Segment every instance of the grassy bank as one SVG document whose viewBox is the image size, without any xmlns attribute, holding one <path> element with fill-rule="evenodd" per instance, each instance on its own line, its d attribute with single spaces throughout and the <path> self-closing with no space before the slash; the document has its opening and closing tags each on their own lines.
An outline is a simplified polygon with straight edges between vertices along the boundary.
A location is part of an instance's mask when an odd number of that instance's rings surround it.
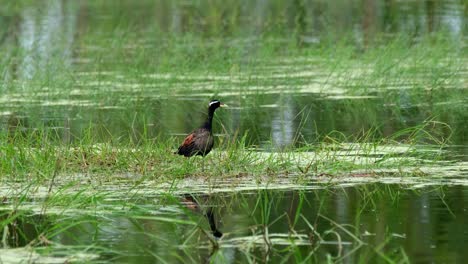
<svg viewBox="0 0 468 264">
<path fill-rule="evenodd" d="M 109 134 L 110 140 L 104 142 L 93 136 L 97 131 L 92 127 L 88 128 L 85 137 L 64 144 L 61 137 L 43 130 L 27 131 L 16 131 L 1 134 L 0 147 L 2 151 L 0 162 L 0 172 L 4 180 L 14 180 L 29 179 L 48 180 L 57 175 L 81 173 L 82 174 L 94 174 L 104 180 L 114 174 L 120 175 L 128 173 L 137 178 L 142 177 L 155 180 L 167 180 L 195 176 L 206 178 L 233 178 L 245 176 L 262 176 L 281 177 L 288 174 L 315 176 L 321 175 L 342 176 L 358 172 L 367 175 L 378 175 L 382 170 L 389 169 L 398 175 L 421 174 L 418 167 L 434 164 L 443 160 L 446 153 L 442 150 L 446 145 L 448 138 L 436 133 L 447 126 L 436 122 L 428 122 L 421 126 L 405 129 L 387 138 L 381 138 L 374 129 L 352 137 L 347 137 L 339 133 L 333 133 L 319 137 L 318 143 L 306 143 L 301 136 L 297 135 L 296 139 L 301 147 L 281 149 L 272 145 L 266 149 L 255 148 L 245 140 L 249 137 L 236 135 L 218 138 L 215 150 L 204 159 L 200 157 L 186 158 L 173 153 L 183 138 L 169 137 L 160 137 L 152 138 L 143 136 L 136 142 L 132 137 L 114 138 Z M 403 168 L 412 168 L 412 172 Z"/>
</svg>

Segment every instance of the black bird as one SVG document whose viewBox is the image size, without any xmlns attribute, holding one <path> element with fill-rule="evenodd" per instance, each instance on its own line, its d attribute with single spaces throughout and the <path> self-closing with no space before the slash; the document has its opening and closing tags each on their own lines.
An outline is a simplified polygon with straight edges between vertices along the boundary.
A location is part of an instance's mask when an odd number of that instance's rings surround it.
<svg viewBox="0 0 468 264">
<path fill-rule="evenodd" d="M 212 131 L 212 121 L 215 110 L 219 107 L 223 107 L 228 106 L 217 100 L 213 100 L 209 103 L 208 112 L 208 116 L 206 120 L 201 127 L 197 129 L 192 132 L 186 137 L 184 141 L 179 147 L 176 153 L 180 155 L 184 155 L 186 157 L 190 157 L 196 155 L 206 156 L 213 148 L 214 142 Z"/>
</svg>

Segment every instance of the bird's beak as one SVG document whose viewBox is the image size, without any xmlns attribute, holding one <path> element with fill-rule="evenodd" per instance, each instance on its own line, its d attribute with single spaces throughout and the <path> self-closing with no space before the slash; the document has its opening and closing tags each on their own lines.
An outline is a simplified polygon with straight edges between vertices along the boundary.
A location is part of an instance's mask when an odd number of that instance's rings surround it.
<svg viewBox="0 0 468 264">
<path fill-rule="evenodd" d="M 222 104 L 221 102 L 220 107 L 228 107 L 228 105 L 223 103 Z"/>
</svg>

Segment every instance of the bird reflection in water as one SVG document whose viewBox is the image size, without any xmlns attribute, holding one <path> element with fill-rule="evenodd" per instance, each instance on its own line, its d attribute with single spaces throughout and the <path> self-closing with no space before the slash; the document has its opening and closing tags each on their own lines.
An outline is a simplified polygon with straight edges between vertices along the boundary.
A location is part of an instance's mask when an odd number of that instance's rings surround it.
<svg viewBox="0 0 468 264">
<path fill-rule="evenodd" d="M 212 207 L 208 207 L 205 211 L 201 207 L 195 198 L 190 194 L 185 194 L 181 202 L 185 207 L 195 212 L 200 213 L 204 215 L 208 221 L 213 236 L 217 239 L 221 238 L 224 234 L 218 230 L 217 227 L 215 216 L 214 212 Z"/>
</svg>

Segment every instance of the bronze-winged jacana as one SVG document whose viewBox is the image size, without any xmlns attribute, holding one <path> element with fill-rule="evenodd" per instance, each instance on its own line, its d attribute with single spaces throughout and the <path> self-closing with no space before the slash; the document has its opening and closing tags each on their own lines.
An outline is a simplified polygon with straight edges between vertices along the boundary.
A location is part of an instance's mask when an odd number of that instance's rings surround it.
<svg viewBox="0 0 468 264">
<path fill-rule="evenodd" d="M 215 110 L 220 107 L 228 106 L 222 103 L 218 100 L 213 100 L 209 102 L 208 111 L 208 116 L 206 120 L 201 127 L 197 129 L 192 132 L 186 137 L 184 141 L 179 147 L 176 153 L 180 155 L 184 155 L 186 157 L 190 157 L 196 155 L 206 156 L 212 149 L 214 144 L 214 140 L 212 132 L 212 122 Z"/>
</svg>

